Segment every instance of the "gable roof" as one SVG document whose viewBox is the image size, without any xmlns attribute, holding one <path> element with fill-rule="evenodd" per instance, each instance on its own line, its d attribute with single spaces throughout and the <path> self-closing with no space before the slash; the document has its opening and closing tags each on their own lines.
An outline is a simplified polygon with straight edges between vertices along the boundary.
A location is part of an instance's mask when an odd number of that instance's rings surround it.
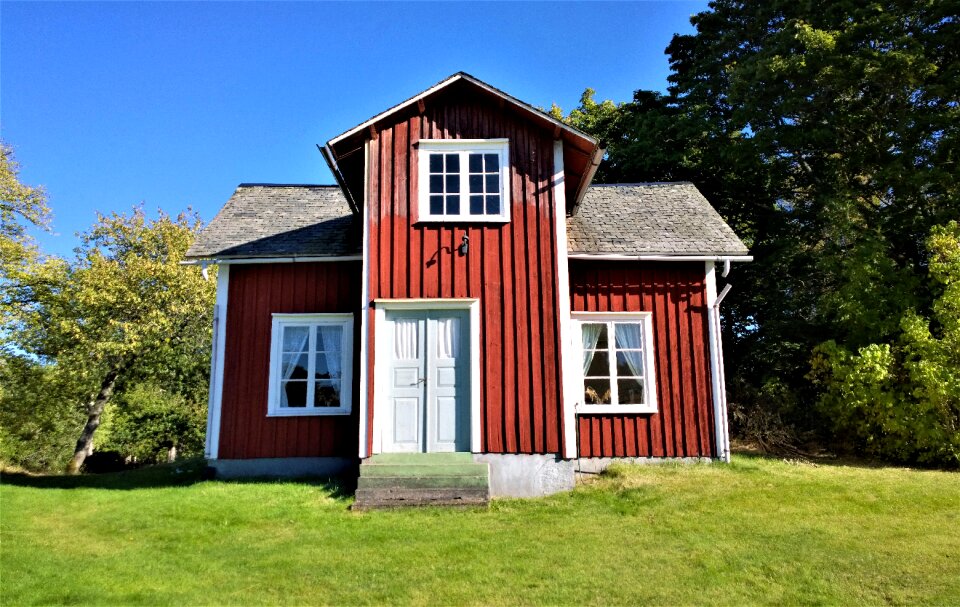
<svg viewBox="0 0 960 607">
<path fill-rule="evenodd" d="M 568 249 L 570 253 L 597 254 L 682 256 L 687 255 L 738 256 L 747 254 L 747 249 L 692 183 L 652 183 L 619 185 L 593 185 L 588 189 L 577 215 L 567 218 Z M 286 257 L 332 257 L 355 256 L 361 253 L 359 219 L 352 212 L 341 190 L 336 186 L 257 184 L 241 184 L 224 207 L 198 237 L 187 253 L 187 257 L 197 259 L 232 259 Z"/>
<path fill-rule="evenodd" d="M 671 256 L 697 255 L 716 256 L 740 256 L 748 254 L 748 249 L 691 182 L 657 183 L 594 185 L 589 188 L 580 206 L 577 215 L 567 218 L 568 252 L 573 253 L 637 255 L 645 254 Z"/>
<path fill-rule="evenodd" d="M 458 72 L 433 86 L 394 106 L 331 139 L 320 149 L 337 182 L 341 186 L 350 205 L 357 212 L 361 212 L 364 164 L 362 152 L 366 141 L 380 125 L 402 119 L 404 113 L 425 111 L 427 101 L 442 96 L 442 92 L 468 86 L 475 95 L 497 102 L 502 107 L 521 115 L 529 122 L 552 133 L 553 137 L 563 141 L 564 172 L 568 210 L 575 209 L 593 178 L 604 152 L 599 141 L 590 135 L 464 72 Z"/>
<path fill-rule="evenodd" d="M 210 259 L 286 257 L 335 257 L 359 255 L 361 251 L 359 221 L 352 213 L 338 186 L 265 184 L 240 184 L 226 204 L 208 225 L 204 228 L 186 254 L 188 258 Z"/>
</svg>

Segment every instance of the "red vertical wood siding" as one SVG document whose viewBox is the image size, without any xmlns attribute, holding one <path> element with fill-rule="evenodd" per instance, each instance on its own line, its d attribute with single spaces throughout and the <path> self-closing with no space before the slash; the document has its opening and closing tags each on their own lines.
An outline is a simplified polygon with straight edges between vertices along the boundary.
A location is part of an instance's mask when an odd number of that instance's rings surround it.
<svg viewBox="0 0 960 607">
<path fill-rule="evenodd" d="M 580 415 L 577 420 L 579 454 L 583 457 L 712 457 L 715 451 L 706 300 L 703 263 L 667 263 L 570 260 L 571 302 L 572 312 L 652 312 L 658 410 L 656 414 Z"/>
<path fill-rule="evenodd" d="M 482 447 L 486 453 L 560 453 L 562 428 L 558 341 L 559 337 L 555 219 L 556 207 L 552 189 L 553 133 L 540 130 L 502 106 L 466 89 L 451 88 L 429 100 L 422 115 L 413 110 L 379 126 L 376 138 L 370 140 L 368 186 L 369 298 L 443 298 L 468 297 L 480 299 Z M 421 139 L 472 139 L 509 138 L 511 218 L 510 223 L 417 223 L 417 142 Z M 376 398 L 373 370 L 368 379 L 369 444 L 372 449 Z M 368 317 L 369 369 L 374 370 L 374 314 L 372 309 Z M 469 236 L 469 255 L 460 256 L 457 249 L 464 234 Z"/>
<path fill-rule="evenodd" d="M 316 263 L 256 264 L 231 266 L 230 270 L 219 453 L 221 459 L 334 456 L 355 458 L 357 451 L 359 376 L 359 315 L 361 262 L 325 262 Z M 340 313 L 355 312 L 353 414 L 348 416 L 267 417 L 267 410 L 272 313 Z"/>
</svg>

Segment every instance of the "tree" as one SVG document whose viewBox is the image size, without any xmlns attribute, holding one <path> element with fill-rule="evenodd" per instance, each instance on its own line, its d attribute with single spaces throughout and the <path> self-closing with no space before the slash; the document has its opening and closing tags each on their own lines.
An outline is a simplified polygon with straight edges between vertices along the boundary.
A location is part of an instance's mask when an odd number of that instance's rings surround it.
<svg viewBox="0 0 960 607">
<path fill-rule="evenodd" d="M 13 292 L 18 311 L 9 327 L 12 340 L 22 350 L 52 364 L 74 384 L 85 388 L 84 409 L 86 420 L 67 470 L 76 474 L 93 448 L 95 435 L 105 410 L 118 388 L 133 387 L 136 383 L 154 380 L 175 384 L 198 383 L 192 377 L 205 372 L 209 354 L 214 283 L 203 279 L 198 269 L 180 263 L 201 222 L 196 215 L 184 213 L 174 218 L 161 212 L 156 220 L 148 220 L 141 208 L 129 214 L 100 215 L 93 229 L 82 235 L 75 259 L 69 262 L 54 257 L 13 277 Z"/>
<path fill-rule="evenodd" d="M 629 103 L 595 102 L 590 90 L 567 119 L 604 139 L 609 152 L 599 178 L 620 181 L 687 179 L 693 181 L 746 241 L 756 260 L 733 273 L 737 288 L 724 307 L 731 407 L 771 414 L 740 417 L 775 419 L 780 415 L 802 430 L 831 431 L 815 406 L 823 386 L 811 383 L 808 372 L 815 347 L 830 340 L 849 350 L 898 338 L 905 313 L 930 311 L 934 300 L 924 242 L 932 227 L 960 217 L 957 143 L 960 130 L 960 2 L 948 0 L 813 3 L 778 0 L 761 3 L 719 0 L 692 19 L 697 34 L 675 37 L 667 49 L 672 71 L 668 96 L 640 90 Z"/>
</svg>

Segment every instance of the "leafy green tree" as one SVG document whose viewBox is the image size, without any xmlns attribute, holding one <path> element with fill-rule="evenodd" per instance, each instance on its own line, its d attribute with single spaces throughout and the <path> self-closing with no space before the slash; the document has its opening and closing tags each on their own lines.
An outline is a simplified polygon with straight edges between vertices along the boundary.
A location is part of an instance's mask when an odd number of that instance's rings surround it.
<svg viewBox="0 0 960 607">
<path fill-rule="evenodd" d="M 930 257 L 929 266 L 932 280 L 942 292 L 934 301 L 930 320 L 910 309 L 901 319 L 899 333 L 890 343 L 872 343 L 861 347 L 854 353 L 833 341 L 828 341 L 817 349 L 811 378 L 823 386 L 820 408 L 830 416 L 839 432 L 855 441 L 867 452 L 900 461 L 930 463 L 955 467 L 960 466 L 960 224 L 952 222 L 946 226 L 935 227 L 927 241 Z"/>
<path fill-rule="evenodd" d="M 204 373 L 208 363 L 214 283 L 203 279 L 198 269 L 180 263 L 201 222 L 197 216 L 185 213 L 174 218 L 161 213 L 156 220 L 148 220 L 141 208 L 128 215 L 100 216 L 91 230 L 83 234 L 74 261 L 51 258 L 13 277 L 16 312 L 8 326 L 12 340 L 20 349 L 45 361 L 51 361 L 70 384 L 84 387 L 83 409 L 86 419 L 67 470 L 77 473 L 94 446 L 94 438 L 105 409 L 117 390 L 131 389 L 136 383 L 151 380 L 197 386 L 196 376 Z"/>
</svg>

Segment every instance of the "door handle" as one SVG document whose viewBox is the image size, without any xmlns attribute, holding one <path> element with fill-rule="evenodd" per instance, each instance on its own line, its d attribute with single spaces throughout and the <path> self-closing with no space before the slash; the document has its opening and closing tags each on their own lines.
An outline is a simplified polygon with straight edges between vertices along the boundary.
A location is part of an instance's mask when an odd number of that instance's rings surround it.
<svg viewBox="0 0 960 607">
<path fill-rule="evenodd" d="M 417 380 L 416 384 L 426 383 L 426 378 L 421 378 Z"/>
</svg>

